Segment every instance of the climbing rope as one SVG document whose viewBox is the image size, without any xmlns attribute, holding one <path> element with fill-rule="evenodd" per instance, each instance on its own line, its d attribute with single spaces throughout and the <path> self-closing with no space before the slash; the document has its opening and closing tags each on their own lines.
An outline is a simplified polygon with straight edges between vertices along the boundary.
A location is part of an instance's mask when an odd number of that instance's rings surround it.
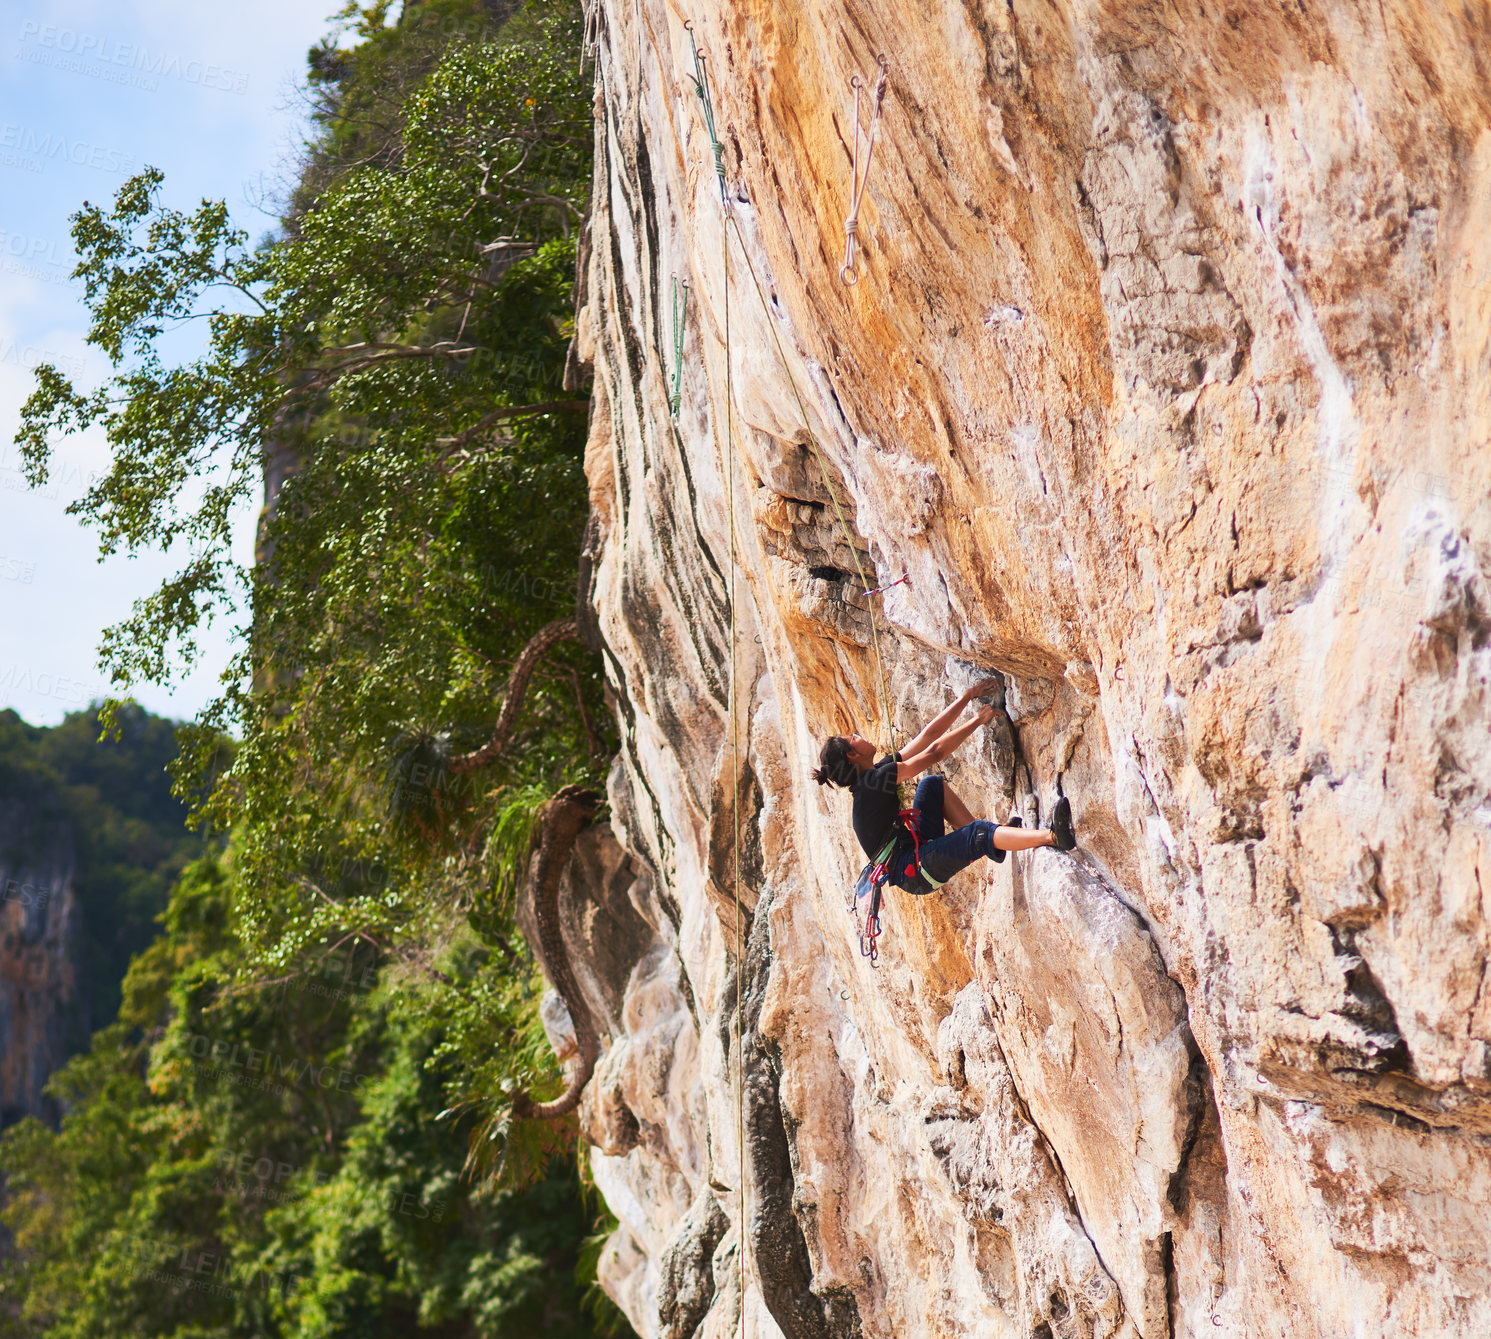
<svg viewBox="0 0 1491 1339">
<path fill-rule="evenodd" d="M 837 518 L 855 566 L 861 589 L 874 593 L 869 586 L 841 504 L 831 478 L 765 296 L 736 217 L 730 206 L 723 159 L 723 146 L 718 139 L 713 101 L 704 55 L 699 51 L 691 20 L 686 22 L 695 70 L 692 83 L 701 102 L 727 225 L 724 261 L 727 315 L 729 286 L 728 228 L 733 225 L 771 332 L 779 361 L 785 372 Z M 852 273 L 854 237 L 857 231 L 857 216 L 877 132 L 888 79 L 888 62 L 883 55 L 879 58 L 880 72 L 874 91 L 874 108 L 862 178 L 858 161 L 860 121 L 859 98 L 862 81 L 855 75 L 855 164 L 850 217 L 846 222 L 846 266 L 839 275 L 847 284 L 858 280 L 844 278 L 846 270 Z M 875 659 L 884 736 L 894 752 L 894 728 L 889 709 L 889 694 L 873 604 L 868 607 Z M 733 406 L 727 399 L 727 451 L 733 454 L 734 446 L 730 417 Z M 727 390 L 729 383 L 730 351 L 726 327 Z"/>
<path fill-rule="evenodd" d="M 700 52 L 694 37 L 693 25 L 691 19 L 684 26 L 689 35 L 695 72 L 693 79 L 694 89 L 701 102 L 714 160 L 714 165 L 723 204 L 728 215 L 729 210 L 723 154 L 725 146 L 719 141 L 716 131 L 713 101 L 704 57 Z"/>
<path fill-rule="evenodd" d="M 738 1308 L 738 1335 L 745 1335 L 746 1259 L 743 1016 L 743 908 L 740 892 L 740 785 L 736 647 L 737 623 L 734 583 L 737 549 L 734 503 L 733 406 L 733 363 L 730 332 L 730 267 L 728 230 L 722 232 L 722 261 L 724 276 L 724 344 L 726 379 L 726 445 L 722 452 L 716 442 L 726 476 L 729 549 L 727 591 L 730 654 L 727 704 L 730 731 L 732 806 L 732 881 L 734 920 L 735 994 L 736 1004 L 734 1027 L 736 1132 L 738 1157 L 737 1178 L 737 1245 L 739 1265 Z M 684 25 L 689 34 L 695 72 L 693 80 L 709 137 L 724 213 L 731 216 L 721 144 L 716 134 L 713 102 L 704 57 L 697 48 L 691 20 Z M 681 365 L 681 337 L 675 334 L 675 396 L 678 392 L 678 369 Z M 675 307 L 675 331 L 682 327 Z M 711 424 L 718 421 L 711 411 Z"/>
<path fill-rule="evenodd" d="M 868 590 L 868 584 L 842 504 L 832 482 L 828 467 L 811 426 L 805 404 L 784 350 L 763 289 L 757 276 L 737 218 L 726 205 L 727 228 L 733 224 L 754 287 L 771 331 L 779 362 L 787 376 L 812 451 L 817 462 L 862 588 Z M 890 713 L 888 686 L 874 606 L 872 601 L 867 608 L 870 620 L 872 645 L 877 669 L 877 687 L 885 736 L 889 741 L 888 752 L 895 752 L 895 732 Z M 873 967 L 878 957 L 876 942 L 880 933 L 878 895 L 868 910 L 868 920 L 861 928 L 857 898 L 851 904 L 863 956 L 869 957 Z M 872 592 L 879 593 L 908 579 L 908 573 L 900 578 Z M 728 307 L 728 243 L 726 249 L 727 303 Z"/>
<path fill-rule="evenodd" d="M 681 407 L 681 384 L 687 303 L 689 286 L 687 280 L 680 282 L 675 276 L 672 289 L 672 309 L 674 364 L 669 399 L 670 413 L 676 417 Z"/>
<path fill-rule="evenodd" d="M 778 358 L 786 375 L 860 582 L 868 594 L 878 594 L 908 579 L 906 575 L 879 589 L 870 590 L 844 511 L 813 429 L 805 406 L 729 198 L 724 165 L 724 148 L 717 135 L 713 100 L 704 57 L 699 51 L 691 20 L 684 25 L 689 34 L 694 67 L 693 85 L 700 102 L 712 153 L 726 225 L 722 233 L 723 327 L 726 382 L 725 445 L 716 444 L 726 476 L 729 549 L 727 588 L 730 653 L 727 703 L 730 721 L 732 808 L 732 875 L 734 915 L 736 1011 L 734 1026 L 737 1168 L 737 1243 L 739 1255 L 738 1333 L 744 1336 L 746 1273 L 743 1014 L 743 910 L 740 887 L 740 817 L 739 714 L 736 647 L 737 619 L 734 579 L 737 562 L 734 486 L 736 446 L 733 425 L 733 355 L 731 341 L 731 275 L 729 229 L 733 225 L 751 278 L 771 330 Z M 873 604 L 868 605 L 882 721 L 893 750 L 894 730 L 890 715 L 888 686 Z M 682 319 L 675 288 L 675 373 L 671 410 L 676 414 L 680 396 L 681 340 Z M 876 88 L 875 121 L 871 129 L 871 152 L 886 80 L 884 57 Z M 851 218 L 845 225 L 852 249 L 854 219 L 863 189 L 856 166 L 856 183 Z M 852 266 L 852 250 L 846 263 Z"/>
<path fill-rule="evenodd" d="M 846 242 L 844 263 L 839 272 L 840 281 L 847 286 L 856 285 L 859 276 L 855 269 L 859 211 L 878 134 L 888 77 L 888 61 L 882 54 L 878 59 L 880 70 L 873 93 L 873 108 L 870 126 L 865 138 L 866 145 L 863 168 L 860 163 L 861 123 L 860 105 L 863 82 L 856 72 L 851 81 L 854 92 L 852 170 L 850 208 L 844 224 Z"/>
<path fill-rule="evenodd" d="M 730 721 L 733 842 L 732 853 L 732 881 L 734 900 L 736 999 L 735 1039 L 737 1102 L 738 1195 L 740 1270 L 739 1307 L 739 1334 L 745 1339 L 744 1293 L 745 1287 L 745 1154 L 744 1150 L 742 908 L 740 892 L 740 775 L 738 751 L 739 730 L 736 669 L 736 605 L 733 585 L 736 565 L 736 530 L 733 498 L 734 458 L 729 446 L 733 441 L 733 391 L 730 334 L 730 278 L 728 231 L 722 232 L 724 281 L 724 324 L 726 367 L 726 444 L 727 514 L 729 538 L 729 576 L 727 580 L 730 652 L 728 705 Z"/>
</svg>

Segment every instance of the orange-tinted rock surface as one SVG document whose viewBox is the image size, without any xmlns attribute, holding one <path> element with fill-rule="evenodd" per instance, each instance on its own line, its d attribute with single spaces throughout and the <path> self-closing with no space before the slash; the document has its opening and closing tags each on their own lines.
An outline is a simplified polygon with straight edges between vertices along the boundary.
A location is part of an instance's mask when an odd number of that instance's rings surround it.
<svg viewBox="0 0 1491 1339">
<path fill-rule="evenodd" d="M 625 741 L 612 781 L 613 828 L 637 873 L 627 896 L 657 941 L 634 965 L 583 1110 L 595 1176 L 622 1225 L 602 1260 L 602 1279 L 644 1336 L 916 1336 L 1483 1335 L 1491 1330 L 1491 996 L 1485 989 L 1491 880 L 1491 587 L 1491 8 L 1483 2 L 868 3 L 599 1 L 597 178 L 578 349 L 593 364 L 591 593 Z M 861 959 L 845 897 L 861 864 L 844 797 L 808 780 L 822 738 L 851 728 L 891 743 L 989 671 L 1003 675 L 1012 727 L 980 732 L 946 769 L 974 812 L 1041 823 L 1060 789 L 1073 801 L 1083 845 L 971 869 L 927 899 L 890 892 L 879 969 Z M 871 81 L 884 53 L 889 91 L 859 219 L 860 282 L 839 281 L 850 187 L 852 75 Z M 728 187 L 728 224 L 692 74 L 688 19 L 707 57 Z M 679 413 L 671 416 L 674 282 L 688 282 Z M 739 797 L 743 923 L 736 957 L 733 800 Z"/>
</svg>

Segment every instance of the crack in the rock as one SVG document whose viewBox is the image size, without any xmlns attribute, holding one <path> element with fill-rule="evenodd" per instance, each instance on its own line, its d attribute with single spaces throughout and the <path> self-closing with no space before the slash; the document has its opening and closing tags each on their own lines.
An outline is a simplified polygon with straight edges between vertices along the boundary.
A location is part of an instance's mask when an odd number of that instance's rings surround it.
<svg viewBox="0 0 1491 1339">
<path fill-rule="evenodd" d="M 1116 1276 L 1105 1260 L 1099 1247 L 1085 1221 L 1073 1187 L 1054 1145 L 1034 1117 L 1028 1103 L 1020 1091 L 1015 1069 L 1010 1065 L 997 1026 L 991 1029 L 993 1044 L 1008 1077 L 1012 1098 L 1021 1117 L 1032 1129 L 1061 1180 L 1064 1197 L 1074 1220 L 1090 1244 L 1100 1267 L 1113 1285 L 1122 1313 L 1127 1310 Z"/>
<path fill-rule="evenodd" d="M 747 1185 L 741 1188 L 741 1201 L 750 1203 L 746 1234 L 763 1300 L 786 1339 L 860 1339 L 861 1323 L 853 1293 L 840 1286 L 816 1287 L 796 1192 L 791 1124 L 780 1101 L 781 1056 L 776 1045 L 759 1033 L 760 1015 L 769 981 L 772 958 L 769 917 L 774 891 L 769 883 L 762 889 L 741 965 L 741 1031 L 739 1063 L 742 1071 Z M 736 1006 L 733 977 L 723 997 L 720 1020 L 721 1037 L 730 1056 Z"/>
</svg>

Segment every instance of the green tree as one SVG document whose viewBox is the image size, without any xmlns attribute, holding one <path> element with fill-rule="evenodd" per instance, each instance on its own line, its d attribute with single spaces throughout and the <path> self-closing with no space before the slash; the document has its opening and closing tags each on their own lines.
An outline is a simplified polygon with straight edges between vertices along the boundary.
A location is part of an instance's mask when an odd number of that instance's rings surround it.
<svg viewBox="0 0 1491 1339">
<path fill-rule="evenodd" d="M 91 335 L 118 369 L 108 383 L 84 395 L 52 367 L 40 367 L 18 438 L 34 480 L 42 480 L 54 435 L 101 425 L 114 451 L 111 469 L 73 508 L 98 528 L 105 551 L 156 544 L 185 554 L 179 572 L 106 635 L 103 651 L 117 682 L 164 681 L 192 658 L 197 627 L 246 589 L 251 628 L 219 698 L 189 732 L 181 783 L 196 785 L 224 730 L 236 725 L 243 739 L 204 810 L 237 835 L 249 960 L 269 973 L 337 943 L 365 942 L 422 956 L 486 896 L 492 869 L 492 818 L 512 797 L 571 778 L 594 780 L 608 747 L 593 736 L 600 694 L 597 662 L 574 648 L 550 659 L 528 700 L 523 733 L 499 765 L 454 783 L 444 761 L 488 734 L 512 658 L 537 628 L 573 608 L 573 580 L 585 510 L 583 401 L 558 398 L 570 328 L 574 234 L 589 184 L 590 108 L 578 60 L 580 14 L 573 5 L 528 5 L 494 31 L 487 10 L 452 0 L 413 8 L 411 24 L 384 25 L 385 7 L 345 11 L 365 39 L 348 53 L 312 53 L 326 99 L 312 173 L 279 237 L 252 247 L 219 201 L 187 214 L 161 204 L 162 175 L 151 169 L 123 185 L 111 210 L 86 205 L 74 220 Z M 233 510 L 252 494 L 269 451 L 296 462 L 263 529 L 267 561 L 241 572 L 228 545 Z M 197 358 L 168 366 L 161 348 L 169 331 L 200 321 L 206 346 Z M 369 90 L 394 69 L 413 79 L 392 115 L 387 89 Z M 438 61 L 430 50 L 430 16 L 448 20 Z"/>
<path fill-rule="evenodd" d="M 202 794 L 197 813 L 232 834 L 231 861 L 194 865 L 175 893 L 161 939 L 134 961 L 118 1020 L 55 1081 L 70 1108 L 59 1133 L 25 1122 L 0 1142 L 17 1247 L 6 1292 L 44 1334 L 526 1334 L 590 1334 L 573 1270 L 589 1218 L 577 1185 L 574 1123 L 514 1125 L 509 1094 L 561 1083 L 537 1020 L 538 979 L 511 913 L 534 813 L 562 781 L 598 782 L 613 743 L 597 733 L 601 682 L 595 657 L 571 645 L 542 662 L 509 745 L 490 767 L 459 772 L 450 761 L 490 737 L 511 667 L 535 631 L 571 612 L 585 504 L 585 398 L 563 388 L 577 239 L 590 179 L 591 110 L 576 4 L 425 0 L 389 23 L 387 3 L 342 10 L 340 33 L 310 52 L 315 135 L 280 231 L 253 245 L 220 201 L 174 210 L 153 168 L 124 184 L 109 208 L 86 205 L 74 219 L 91 334 L 115 372 L 91 391 L 43 366 L 17 437 L 32 479 L 43 481 L 55 436 L 100 426 L 112 447 L 112 468 L 75 506 L 109 551 L 159 545 L 181 556 L 177 573 L 106 635 L 102 653 L 117 683 L 166 682 L 192 659 L 200 626 L 247 601 L 248 621 L 220 698 L 185 732 L 177 786 Z M 258 566 L 234 564 L 229 527 L 268 467 L 285 482 L 261 523 Z M 197 356 L 168 362 L 175 331 L 201 330 Z M 227 730 L 239 735 L 230 766 L 210 774 Z"/>
<path fill-rule="evenodd" d="M 0 1277 L 4 1297 L 21 1297 L 20 1331 L 57 1336 L 390 1336 L 412 1333 L 575 1338 L 593 1333 L 575 1273 L 590 1217 L 580 1194 L 571 1144 L 557 1143 L 523 1186 L 493 1190 L 464 1175 L 461 1132 L 431 1118 L 446 1099 L 452 1069 L 449 1030 L 419 1003 L 420 978 L 378 970 L 365 950 L 266 987 L 242 988 L 232 866 L 212 855 L 191 865 L 173 892 L 163 934 L 130 968 L 119 1019 L 52 1080 L 68 1111 L 58 1132 L 27 1119 L 0 1138 L 10 1194 L 4 1217 L 19 1251 Z M 483 992 L 484 951 L 469 940 L 439 960 L 452 979 L 485 995 L 480 1025 L 488 1042 L 528 1051 L 533 974 Z"/>
</svg>

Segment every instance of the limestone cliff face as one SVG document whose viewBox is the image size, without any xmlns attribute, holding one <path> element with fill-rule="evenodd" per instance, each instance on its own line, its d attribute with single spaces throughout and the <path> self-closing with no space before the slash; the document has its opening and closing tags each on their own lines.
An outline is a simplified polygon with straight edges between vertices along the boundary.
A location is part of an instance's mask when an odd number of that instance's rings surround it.
<svg viewBox="0 0 1491 1339">
<path fill-rule="evenodd" d="M 1483 1 L 987 0 L 941 5 L 802 0 L 598 0 L 597 183 L 578 345 L 593 366 L 591 596 L 623 731 L 604 884 L 646 923 L 606 943 L 608 1048 L 582 1108 L 596 1177 L 620 1223 L 601 1276 L 644 1336 L 880 1336 L 1483 1335 L 1491 1332 L 1491 994 L 1485 990 L 1491 881 L 1491 586 L 1491 8 Z M 961 875 L 933 898 L 890 894 L 880 968 L 861 959 L 844 897 L 860 865 L 845 798 L 808 780 L 821 738 L 851 728 L 885 740 L 869 614 L 852 548 L 874 584 L 909 577 L 874 603 L 893 728 L 903 738 L 978 675 L 1003 674 L 1013 731 L 984 731 L 947 768 L 975 812 L 1039 823 L 1061 787 L 1079 816 L 1080 851 L 1032 853 Z M 885 53 L 890 87 L 860 219 L 862 279 L 839 283 L 850 176 L 851 80 Z M 688 19 L 708 57 L 733 219 L 728 231 L 689 57 Z M 689 283 L 679 413 L 670 415 L 673 280 Z M 738 999 L 731 852 L 738 797 L 745 906 Z"/>
<path fill-rule="evenodd" d="M 78 1047 L 80 1033 L 86 1036 L 86 999 L 78 971 L 80 912 L 74 887 L 72 839 L 65 830 L 39 823 L 33 806 L 22 800 L 0 800 L 0 1129 L 27 1115 L 55 1120 L 60 1113 L 42 1090 L 47 1080 Z"/>
</svg>

